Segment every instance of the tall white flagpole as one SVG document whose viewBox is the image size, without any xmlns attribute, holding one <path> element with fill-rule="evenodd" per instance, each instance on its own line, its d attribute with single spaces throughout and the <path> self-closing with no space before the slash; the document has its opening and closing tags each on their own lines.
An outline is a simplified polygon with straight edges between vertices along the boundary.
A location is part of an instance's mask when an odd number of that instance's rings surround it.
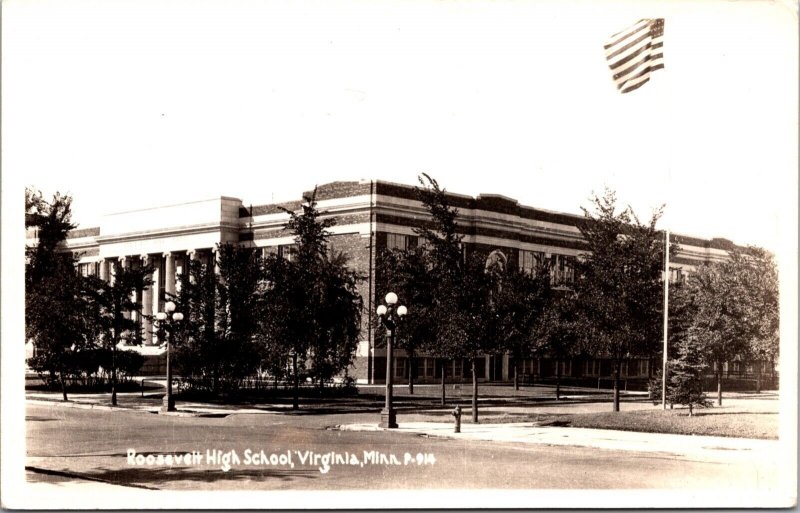
<svg viewBox="0 0 800 513">
<path fill-rule="evenodd" d="M 665 229 L 665 261 L 664 280 L 663 333 L 662 385 L 662 408 L 666 409 L 667 372 L 668 352 L 668 309 L 669 287 L 669 229 Z"/>
<path fill-rule="evenodd" d="M 670 278 L 669 257 L 670 244 L 668 218 L 665 229 L 664 264 L 664 287 L 663 310 L 663 346 L 662 369 L 662 408 L 666 411 L 666 404 L 668 369 L 668 330 L 669 308 L 669 282 Z M 666 87 L 666 98 L 665 105 L 667 112 L 665 116 L 667 135 L 664 139 L 667 143 L 667 178 L 666 182 L 667 208 L 670 208 L 671 196 L 671 181 L 673 140 L 672 105 L 671 70 L 665 69 L 661 77 L 663 83 Z M 666 23 L 664 37 L 666 44 Z"/>
<path fill-rule="evenodd" d="M 664 67 L 663 45 L 665 28 L 665 20 L 661 18 L 649 19 L 645 18 L 620 32 L 614 34 L 604 46 L 606 57 L 615 85 L 622 94 L 636 90 L 650 80 L 650 74 Z M 662 374 L 662 405 L 666 410 L 666 391 L 668 344 L 668 305 L 669 283 L 669 229 L 665 234 L 664 300 L 664 340 Z M 668 144 L 667 175 L 667 200 L 669 203 L 672 151 L 671 144 Z M 671 89 L 666 81 L 666 99 L 662 103 L 667 112 L 665 117 L 671 118 Z M 669 134 L 665 139 L 672 137 L 672 123 L 664 123 L 664 128 Z M 635 46 L 645 40 L 645 46 Z"/>
</svg>

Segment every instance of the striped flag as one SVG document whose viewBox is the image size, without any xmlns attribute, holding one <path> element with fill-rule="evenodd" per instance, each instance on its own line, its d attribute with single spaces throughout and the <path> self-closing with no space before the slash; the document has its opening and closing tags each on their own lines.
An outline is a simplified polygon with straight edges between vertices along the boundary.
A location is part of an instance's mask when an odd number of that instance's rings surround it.
<svg viewBox="0 0 800 513">
<path fill-rule="evenodd" d="M 664 18 L 642 19 L 634 25 L 612 36 L 605 46 L 606 55 L 616 87 L 624 94 L 639 88 L 650 79 L 650 74 L 656 70 L 664 68 L 663 59 L 663 48 Z"/>
</svg>

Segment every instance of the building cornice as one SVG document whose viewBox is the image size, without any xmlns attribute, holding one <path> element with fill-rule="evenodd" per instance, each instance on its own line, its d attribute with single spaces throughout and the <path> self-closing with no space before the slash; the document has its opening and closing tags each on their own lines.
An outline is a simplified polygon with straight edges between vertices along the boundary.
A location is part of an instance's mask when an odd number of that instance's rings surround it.
<svg viewBox="0 0 800 513">
<path fill-rule="evenodd" d="M 226 231 L 240 231 L 242 226 L 238 223 L 209 223 L 211 224 L 173 227 L 155 230 L 142 231 L 132 232 L 102 236 L 97 237 L 96 241 L 101 244 L 127 242 L 138 240 L 144 240 L 184 236 L 188 235 L 212 233 Z"/>
</svg>

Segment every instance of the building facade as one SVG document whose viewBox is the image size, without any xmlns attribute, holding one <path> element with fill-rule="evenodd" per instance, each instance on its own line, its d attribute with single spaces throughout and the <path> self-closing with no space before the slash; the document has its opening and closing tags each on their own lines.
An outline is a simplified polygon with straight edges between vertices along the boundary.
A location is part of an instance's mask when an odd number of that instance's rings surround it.
<svg viewBox="0 0 800 513">
<path fill-rule="evenodd" d="M 143 313 L 147 315 L 163 310 L 165 292 L 174 293 L 179 285 L 177 278 L 192 258 L 212 265 L 216 260 L 215 251 L 219 244 L 232 243 L 291 258 L 295 243 L 293 235 L 284 229 L 289 216 L 280 209 L 299 210 L 302 200 L 281 204 L 247 205 L 237 198 L 221 197 L 206 200 L 105 215 L 99 227 L 71 231 L 66 246 L 78 255 L 80 272 L 112 280 L 115 266 L 154 265 L 153 288 L 142 293 Z M 362 334 L 353 368 L 348 373 L 360 383 L 384 383 L 386 370 L 385 349 L 375 342 L 373 318 L 376 304 L 376 257 L 386 249 L 412 247 L 419 243 L 414 229 L 430 221 L 412 186 L 380 181 L 333 182 L 317 187 L 318 210 L 337 221 L 331 229 L 330 249 L 347 253 L 350 265 L 366 278 L 359 286 L 364 302 Z M 568 286 L 574 278 L 572 262 L 587 250 L 578 227 L 582 216 L 537 209 L 500 195 L 467 196 L 447 193 L 452 206 L 458 209 L 465 251 L 480 251 L 509 265 L 531 270 L 540 262 L 549 262 L 555 286 Z M 671 259 L 671 280 L 682 280 L 700 264 L 725 259 L 735 244 L 725 239 L 702 239 L 671 233 L 671 241 L 681 248 L 676 258 Z M 579 381 L 599 384 L 611 375 L 610 362 L 600 359 L 558 362 L 545 359 L 529 359 L 518 363 L 524 381 L 554 376 L 559 365 L 561 376 Z M 513 379 L 513 361 L 506 356 L 487 356 L 476 372 L 480 381 L 505 381 Z M 154 338 L 147 320 L 143 319 L 143 344 L 135 348 L 149 358 L 149 370 L 157 372 L 164 349 Z M 413 359 L 415 382 L 432 382 L 440 379 L 441 368 L 433 358 L 419 357 Z M 647 360 L 632 360 L 622 367 L 622 379 L 646 380 L 652 368 Z M 401 350 L 395 353 L 394 372 L 397 383 L 408 379 L 409 361 Z M 466 361 L 449 361 L 448 380 L 471 379 Z"/>
</svg>

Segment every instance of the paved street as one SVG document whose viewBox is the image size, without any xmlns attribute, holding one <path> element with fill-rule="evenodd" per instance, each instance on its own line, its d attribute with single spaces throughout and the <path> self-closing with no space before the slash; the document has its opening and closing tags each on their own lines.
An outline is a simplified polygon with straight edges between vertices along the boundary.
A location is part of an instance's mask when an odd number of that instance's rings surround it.
<svg viewBox="0 0 800 513">
<path fill-rule="evenodd" d="M 97 482 L 152 489 L 187 490 L 286 490 L 313 489 L 324 490 L 486 488 L 531 489 L 638 489 L 671 488 L 704 490 L 715 489 L 734 491 L 767 490 L 776 485 L 778 470 L 765 458 L 706 461 L 690 455 L 681 456 L 662 452 L 484 440 L 466 437 L 456 439 L 403 432 L 335 430 L 334 426 L 376 423 L 376 413 L 320 414 L 260 413 L 192 417 L 162 416 L 140 411 L 67 408 L 63 406 L 29 403 L 27 409 L 27 475 L 30 482 L 75 483 Z M 234 451 L 239 460 L 208 461 L 215 451 Z M 264 459 L 246 461 L 249 449 Z M 188 464 L 182 459 L 187 452 L 192 456 Z M 227 462 L 231 468 L 226 472 L 221 469 Z M 150 456 L 154 464 L 148 465 L 145 457 Z"/>
</svg>

